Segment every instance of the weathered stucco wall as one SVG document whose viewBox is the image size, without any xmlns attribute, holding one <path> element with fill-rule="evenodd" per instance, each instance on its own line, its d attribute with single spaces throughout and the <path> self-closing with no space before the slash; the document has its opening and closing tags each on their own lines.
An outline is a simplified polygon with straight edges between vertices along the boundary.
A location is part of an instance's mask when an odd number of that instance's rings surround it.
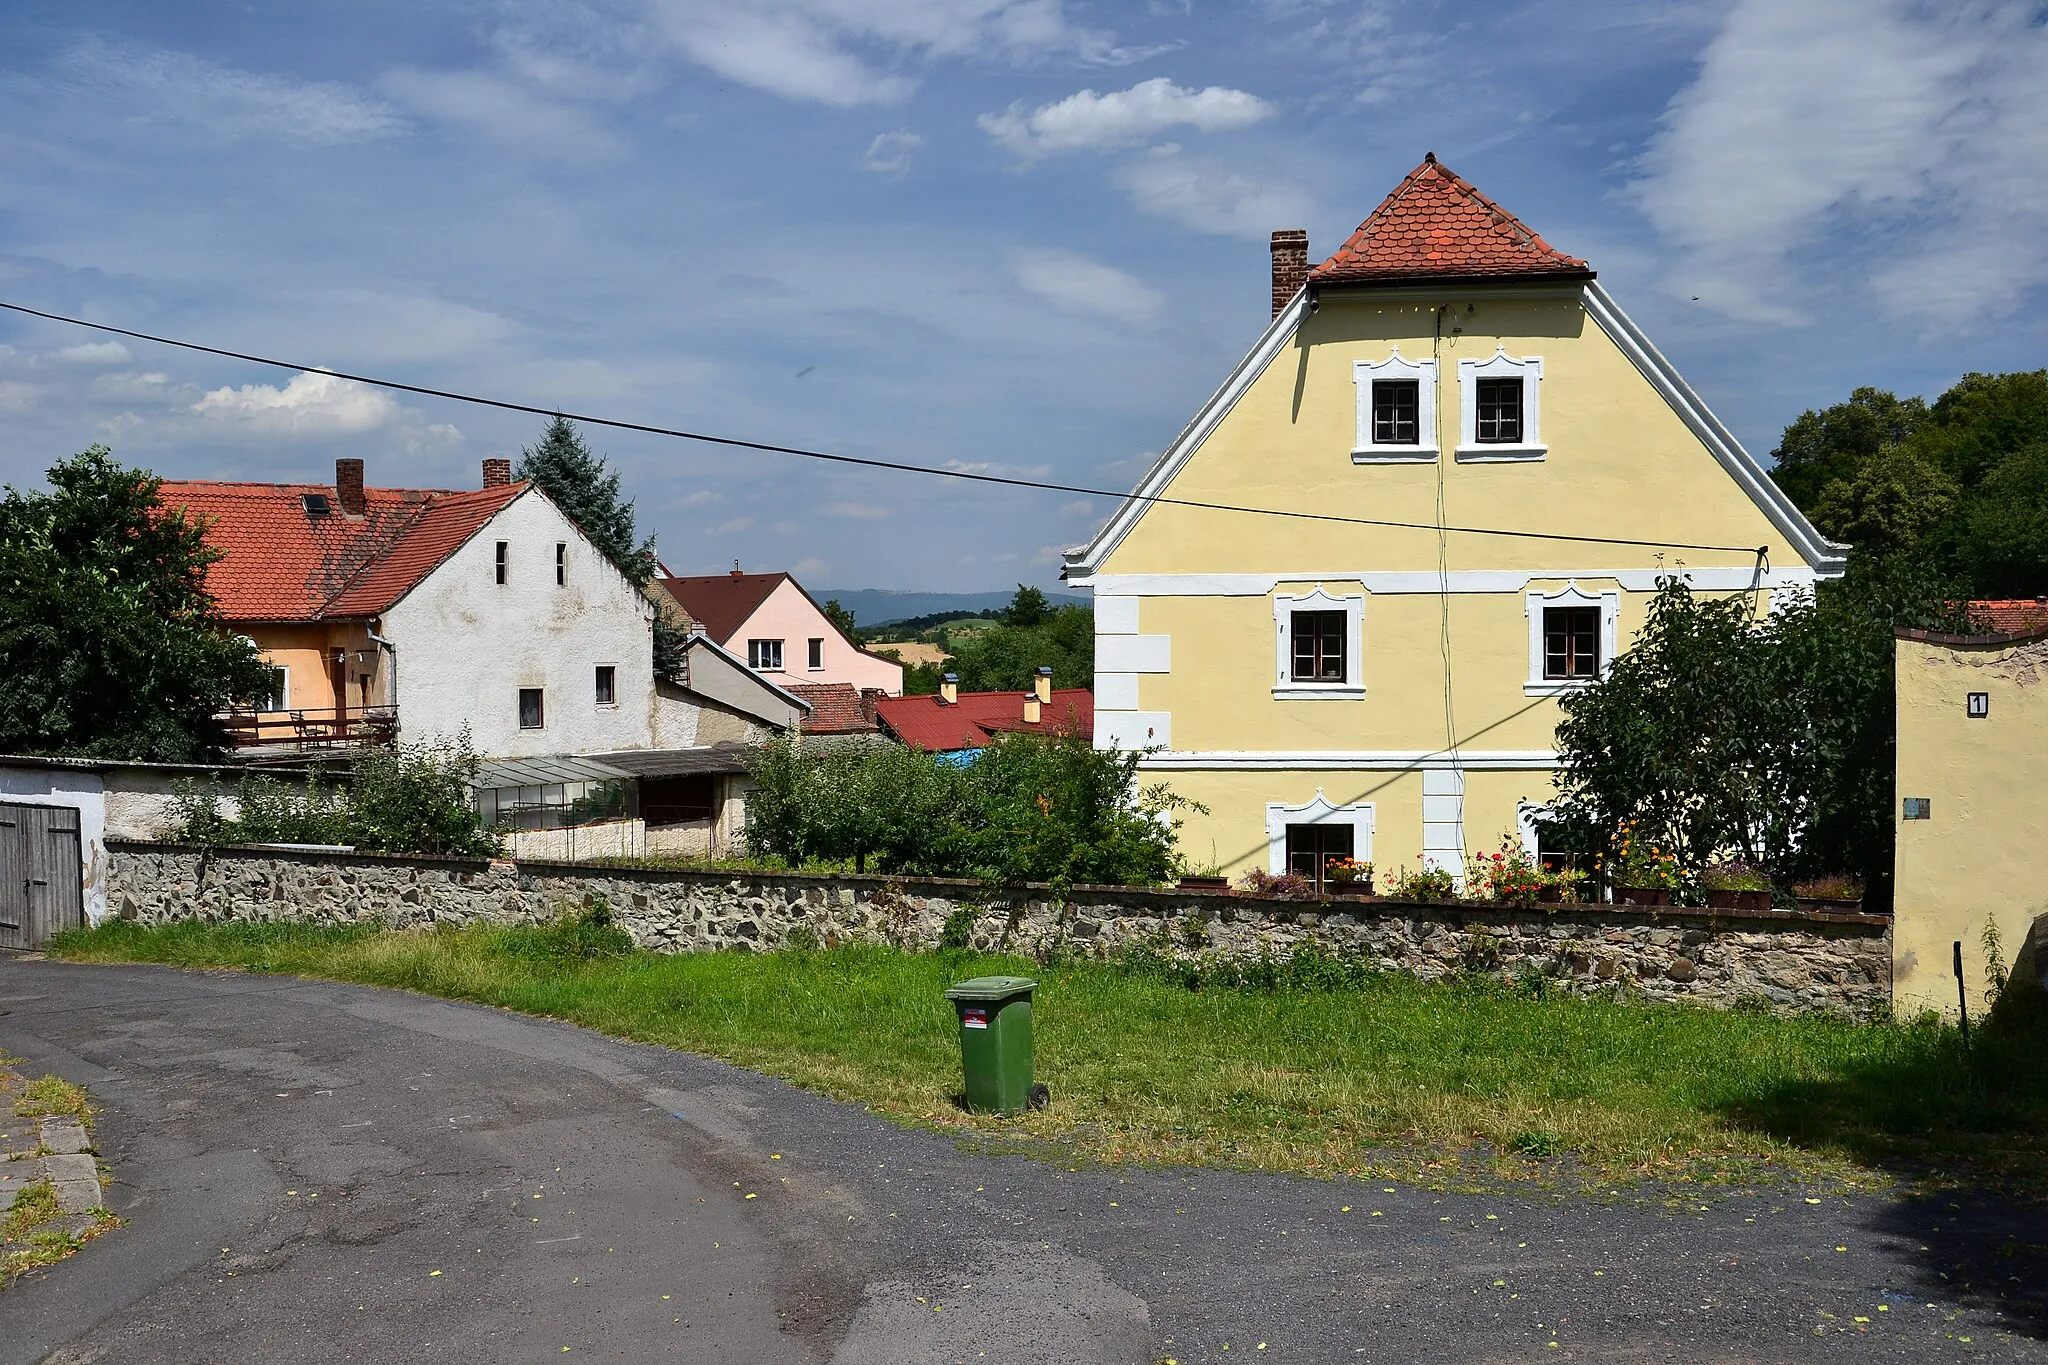
<svg viewBox="0 0 2048 1365">
<path fill-rule="evenodd" d="M 974 944 L 1039 955 L 1065 947 L 1098 955 L 1145 943 L 1174 954 L 1285 955 L 1305 939 L 1428 979 L 1474 969 L 1513 976 L 1535 971 L 1575 994 L 1629 991 L 1645 998 L 1723 1006 L 1754 1002 L 1782 1012 L 1837 1011 L 1868 1019 L 1890 1005 L 1889 923 L 1875 916 L 1616 911 L 1598 907 L 1541 908 L 1452 903 L 1259 901 L 1226 893 L 1077 887 L 1068 903 L 1005 895 L 966 881 L 610 869 L 553 864 L 321 855 L 110 842 L 108 902 L 112 915 L 148 924 L 185 920 L 382 923 L 396 927 L 547 921 L 602 895 L 638 945 L 655 951 L 770 950 L 800 933 L 821 944 L 864 939 L 930 949 L 956 911 L 972 911 Z"/>
<path fill-rule="evenodd" d="M 2015 965 L 2036 921 L 2048 915 L 2048 882 L 2043 879 L 2042 813 L 2048 792 L 2048 640 L 1970 644 L 1904 637 L 1896 641 L 1895 682 L 1897 694 L 1895 908 L 1897 923 L 1894 969 L 1901 1013 L 1933 1009 L 1954 1016 L 1958 1008 L 1952 944 L 1962 943 L 1965 983 L 1973 1010 L 1984 1007 L 1989 984 L 1983 940 L 1987 925 L 1996 924 L 2006 964 Z M 1902 819 L 1906 798 L 1930 801 L 1927 819 Z M 1988 694 L 1988 715 L 1972 718 L 1966 703 L 1971 692 Z"/>
</svg>

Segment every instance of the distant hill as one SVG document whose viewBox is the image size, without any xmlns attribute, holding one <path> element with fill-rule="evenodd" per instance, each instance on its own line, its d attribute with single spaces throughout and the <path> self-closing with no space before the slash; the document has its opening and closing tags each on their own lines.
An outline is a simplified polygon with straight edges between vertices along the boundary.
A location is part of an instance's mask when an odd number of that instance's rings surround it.
<svg viewBox="0 0 2048 1365">
<path fill-rule="evenodd" d="M 811 589 L 818 601 L 836 599 L 853 614 L 856 624 L 863 628 L 918 617 L 934 617 L 941 620 L 1001 609 L 1010 603 L 1015 592 L 953 593 L 865 589 Z M 1047 592 L 1048 602 L 1054 606 L 1072 605 L 1092 606 L 1091 596 Z"/>
</svg>

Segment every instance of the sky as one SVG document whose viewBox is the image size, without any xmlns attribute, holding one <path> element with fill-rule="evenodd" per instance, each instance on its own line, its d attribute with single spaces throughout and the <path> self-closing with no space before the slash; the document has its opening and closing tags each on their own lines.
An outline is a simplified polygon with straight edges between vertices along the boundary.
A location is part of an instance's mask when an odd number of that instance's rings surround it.
<svg viewBox="0 0 2048 1365">
<path fill-rule="evenodd" d="M 933 465 L 1126 489 L 1250 347 L 1268 318 L 1270 230 L 1304 226 L 1319 260 L 1430 150 L 1565 251 L 1582 257 L 1759 459 L 1791 418 L 1866 384 L 1933 397 L 1963 373 L 2040 367 L 2048 334 L 2048 10 L 1969 0 L 1532 0 L 1080 4 L 1070 0 L 450 0 L 437 6 L 370 0 L 11 0 L 0 19 L 0 300 L 322 367 L 633 421 Z M 19 486 L 94 441 L 168 477 L 327 482 L 337 456 L 364 457 L 372 485 L 474 487 L 480 462 L 536 440 L 540 419 L 255 367 L 0 314 L 0 479 Z M 1109 501 L 990 488 L 592 429 L 676 572 L 791 569 L 813 586 L 977 591 L 1056 582 L 1059 550 L 1086 540 Z"/>
</svg>

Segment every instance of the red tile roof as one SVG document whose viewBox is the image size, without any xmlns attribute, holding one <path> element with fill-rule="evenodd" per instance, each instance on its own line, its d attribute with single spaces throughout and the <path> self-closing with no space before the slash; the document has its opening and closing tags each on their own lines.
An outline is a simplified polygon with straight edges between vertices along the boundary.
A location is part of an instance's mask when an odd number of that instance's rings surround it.
<svg viewBox="0 0 2048 1365">
<path fill-rule="evenodd" d="M 860 691 L 852 683 L 787 684 L 783 689 L 809 704 L 812 709 L 803 721 L 802 730 L 804 734 L 875 734 L 878 728 L 862 711 Z"/>
<path fill-rule="evenodd" d="M 1309 284 L 1448 282 L 1452 280 L 1530 278 L 1593 278 L 1585 262 L 1558 252 L 1514 216 L 1435 160 L 1433 152 L 1393 190 L 1335 254 L 1308 273 Z"/>
<path fill-rule="evenodd" d="M 2003 634 L 2031 633 L 2048 627 L 2048 598 L 1971 601 L 1968 605 L 1975 622 L 1988 633 Z"/>
<path fill-rule="evenodd" d="M 500 509 L 528 488 L 524 482 L 470 491 L 366 488 L 364 516 L 344 516 L 332 485 L 166 481 L 158 494 L 162 506 L 185 509 L 205 523 L 207 542 L 224 555 L 207 570 L 207 586 L 230 621 L 285 621 L 365 618 L 381 613 L 422 580 Z M 310 515 L 305 504 L 309 494 L 326 499 L 326 514 Z"/>
<path fill-rule="evenodd" d="M 729 573 L 717 575 L 663 578 L 658 581 L 695 621 L 703 625 L 710 637 L 720 644 L 729 646 L 734 636 L 765 600 L 790 575 L 778 572 L 757 574 Z"/>
<path fill-rule="evenodd" d="M 906 745 L 936 752 L 983 748 L 996 734 L 1006 732 L 1069 733 L 1092 739 L 1093 725 L 1093 697 L 1087 689 L 1054 689 L 1051 701 L 1041 708 L 1041 722 L 1032 726 L 1023 719 L 1024 692 L 959 693 L 957 703 L 948 706 L 932 695 L 880 698 L 875 705 L 877 721 Z"/>
</svg>

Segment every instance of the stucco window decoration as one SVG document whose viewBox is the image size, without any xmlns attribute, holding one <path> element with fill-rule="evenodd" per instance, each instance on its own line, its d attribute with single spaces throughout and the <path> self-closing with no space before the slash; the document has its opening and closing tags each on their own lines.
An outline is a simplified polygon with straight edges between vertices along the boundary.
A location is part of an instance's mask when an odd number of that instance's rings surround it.
<svg viewBox="0 0 2048 1365">
<path fill-rule="evenodd" d="M 1363 593 L 1333 596 L 1320 583 L 1307 595 L 1275 595 L 1274 604 L 1276 667 L 1273 695 L 1276 700 L 1361 699 L 1365 694 L 1362 669 L 1362 622 L 1365 600 Z M 1331 659 L 1341 661 L 1342 677 L 1323 676 Z M 1317 639 L 1297 639 L 1303 632 L 1312 632 Z M 1300 666 L 1305 659 L 1318 666 L 1305 670 Z M 1336 639 L 1329 638 L 1333 629 L 1339 633 Z"/>
<path fill-rule="evenodd" d="M 1288 870 L 1287 836 L 1289 825 L 1340 825 L 1352 828 L 1352 858 L 1361 861 L 1371 861 L 1375 806 L 1370 802 L 1339 806 L 1329 801 L 1320 787 L 1311 801 L 1298 805 L 1289 805 L 1276 802 L 1266 804 L 1266 828 L 1269 850 L 1269 872 L 1279 876 Z"/>
<path fill-rule="evenodd" d="M 1526 594 L 1529 641 L 1529 673 L 1524 685 L 1525 696 L 1555 696 L 1587 688 L 1610 670 L 1618 642 L 1619 588 L 1588 594 L 1574 582 L 1553 592 L 1531 591 Z M 1546 612 L 1586 608 L 1597 612 L 1598 675 L 1594 677 L 1547 677 L 1550 648 L 1546 635 Z"/>
<path fill-rule="evenodd" d="M 1466 463 L 1542 461 L 1548 449 L 1542 442 L 1540 425 L 1542 364 L 1541 357 L 1509 357 L 1503 347 L 1487 360 L 1461 359 L 1457 362 L 1461 411 L 1460 436 L 1454 458 Z"/>
<path fill-rule="evenodd" d="M 1354 380 L 1357 387 L 1357 425 L 1353 459 L 1354 463 L 1433 463 L 1439 455 L 1436 413 L 1437 365 L 1434 360 L 1407 360 L 1395 349 L 1384 361 L 1354 361 Z"/>
</svg>

